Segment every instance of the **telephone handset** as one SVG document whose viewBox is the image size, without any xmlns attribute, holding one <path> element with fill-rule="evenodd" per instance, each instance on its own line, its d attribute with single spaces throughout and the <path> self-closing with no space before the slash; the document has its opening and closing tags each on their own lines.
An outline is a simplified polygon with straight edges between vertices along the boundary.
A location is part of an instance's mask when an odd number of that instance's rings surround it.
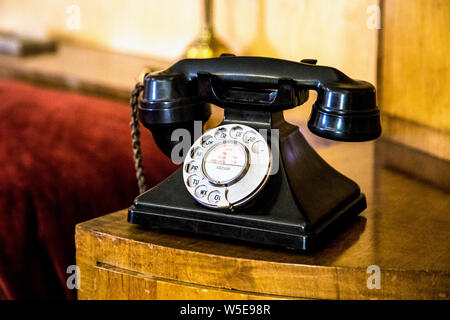
<svg viewBox="0 0 450 320">
<path fill-rule="evenodd" d="M 152 131 L 155 141 L 163 152 L 169 156 L 176 142 L 170 140 L 173 130 L 183 128 L 194 134 L 194 120 L 206 121 L 211 114 L 209 102 L 225 109 L 223 123 L 193 141 L 181 168 L 159 185 L 137 197 L 129 210 L 128 221 L 149 227 L 183 231 L 307 251 L 315 248 L 348 221 L 349 217 L 359 214 L 366 206 L 365 198 L 356 184 L 333 169 L 309 146 L 298 128 L 284 121 L 282 111 L 303 104 L 308 98 L 308 90 L 314 90 L 318 93 L 308 124 L 309 130 L 324 138 L 343 141 L 365 141 L 377 138 L 381 133 L 380 119 L 375 97 L 375 89 L 370 83 L 351 79 L 337 69 L 315 65 L 315 60 L 304 60 L 300 63 L 272 58 L 226 56 L 218 58 L 181 60 L 168 69 L 161 72 L 146 75 L 144 79 L 143 95 L 139 105 L 139 116 L 143 125 Z"/>
</svg>

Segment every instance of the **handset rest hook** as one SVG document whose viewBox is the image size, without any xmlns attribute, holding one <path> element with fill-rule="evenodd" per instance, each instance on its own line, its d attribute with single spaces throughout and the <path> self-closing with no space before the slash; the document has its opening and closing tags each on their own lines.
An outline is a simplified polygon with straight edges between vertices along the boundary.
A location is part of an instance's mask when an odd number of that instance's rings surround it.
<svg viewBox="0 0 450 320">
<path fill-rule="evenodd" d="M 200 97 L 205 101 L 219 106 L 223 108 L 229 108 L 247 110 L 256 110 L 276 112 L 295 107 L 302 104 L 308 100 L 308 90 L 300 90 L 292 79 L 287 79 L 283 78 L 279 79 L 277 85 L 272 88 L 268 87 L 263 88 L 259 87 L 253 88 L 250 86 L 242 86 L 235 82 L 230 82 L 223 80 L 216 76 L 207 72 L 200 72 L 197 74 L 198 84 L 198 92 Z"/>
</svg>

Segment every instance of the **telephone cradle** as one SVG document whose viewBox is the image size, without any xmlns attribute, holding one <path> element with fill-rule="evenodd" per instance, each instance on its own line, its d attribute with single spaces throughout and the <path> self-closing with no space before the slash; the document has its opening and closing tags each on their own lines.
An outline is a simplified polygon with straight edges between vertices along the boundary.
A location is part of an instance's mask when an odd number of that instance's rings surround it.
<svg viewBox="0 0 450 320">
<path fill-rule="evenodd" d="M 172 141 L 171 136 L 174 129 L 184 128 L 193 135 L 195 121 L 206 121 L 211 113 L 209 103 L 224 108 L 223 123 L 191 141 L 191 146 L 185 156 L 183 165 L 163 182 L 138 196 L 129 210 L 128 222 L 141 225 L 146 228 L 194 234 L 310 252 L 319 248 L 347 225 L 366 208 L 366 201 L 357 184 L 328 165 L 307 142 L 298 127 L 284 121 L 283 111 L 300 105 L 307 101 L 309 89 L 318 92 L 308 123 L 309 130 L 318 136 L 339 141 L 365 141 L 375 139 L 381 134 L 380 115 L 376 105 L 375 88 L 368 82 L 351 79 L 337 69 L 316 65 L 315 59 L 296 62 L 270 58 L 225 55 L 218 58 L 181 60 L 165 71 L 145 75 L 142 98 L 138 107 L 140 122 L 151 131 L 158 146 L 168 156 L 179 141 Z"/>
</svg>

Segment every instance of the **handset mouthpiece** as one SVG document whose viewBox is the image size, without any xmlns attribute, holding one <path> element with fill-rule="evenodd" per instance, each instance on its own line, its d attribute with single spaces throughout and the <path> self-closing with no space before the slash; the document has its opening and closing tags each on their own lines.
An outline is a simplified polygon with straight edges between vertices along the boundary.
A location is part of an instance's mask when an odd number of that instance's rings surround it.
<svg viewBox="0 0 450 320">
<path fill-rule="evenodd" d="M 313 106 L 308 125 L 309 130 L 315 134 L 324 138 L 341 141 L 347 141 L 351 142 L 366 141 L 375 139 L 381 135 L 380 112 L 376 105 L 376 92 L 374 86 L 369 83 L 364 81 L 352 80 L 352 84 L 342 83 L 333 83 L 329 85 L 323 84 L 322 90 L 318 90 L 318 97 Z"/>
</svg>

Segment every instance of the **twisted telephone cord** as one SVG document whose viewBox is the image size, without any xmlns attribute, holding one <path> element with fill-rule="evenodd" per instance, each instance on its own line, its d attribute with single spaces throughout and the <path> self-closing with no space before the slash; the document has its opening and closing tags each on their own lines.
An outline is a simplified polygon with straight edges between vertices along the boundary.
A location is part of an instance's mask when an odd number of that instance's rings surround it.
<svg viewBox="0 0 450 320">
<path fill-rule="evenodd" d="M 139 193 L 143 193 L 147 189 L 145 181 L 144 173 L 144 169 L 142 159 L 140 139 L 140 133 L 138 115 L 138 103 L 140 94 L 143 89 L 143 84 L 137 83 L 135 87 L 131 93 L 130 103 L 131 109 L 131 119 L 130 123 L 131 131 L 132 144 L 137 181 L 138 180 Z"/>
</svg>

